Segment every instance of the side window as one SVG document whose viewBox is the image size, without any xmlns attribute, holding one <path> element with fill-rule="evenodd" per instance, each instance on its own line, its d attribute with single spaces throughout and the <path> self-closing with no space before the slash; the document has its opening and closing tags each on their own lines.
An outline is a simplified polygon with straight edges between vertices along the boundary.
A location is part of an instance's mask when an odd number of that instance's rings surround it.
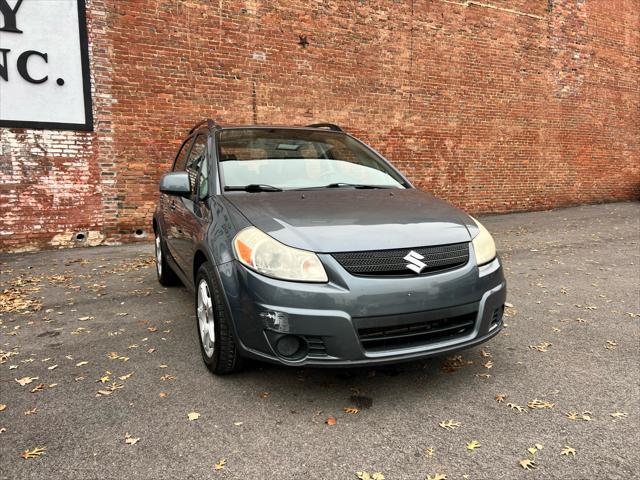
<svg viewBox="0 0 640 480">
<path fill-rule="evenodd" d="M 174 162 L 173 171 L 181 171 L 185 170 L 187 155 L 193 139 L 189 137 L 183 144 Z"/>
<path fill-rule="evenodd" d="M 207 142 L 207 135 L 198 135 L 191 150 L 191 152 L 187 161 L 185 169 L 189 176 L 192 192 L 196 192 L 198 173 L 201 163 L 206 160 Z"/>
</svg>

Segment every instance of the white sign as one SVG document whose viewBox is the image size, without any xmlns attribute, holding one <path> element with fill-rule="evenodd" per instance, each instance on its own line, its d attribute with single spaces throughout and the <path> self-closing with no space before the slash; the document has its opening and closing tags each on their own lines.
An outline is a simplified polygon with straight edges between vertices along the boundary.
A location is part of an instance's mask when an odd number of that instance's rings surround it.
<svg viewBox="0 0 640 480">
<path fill-rule="evenodd" d="M 15 127 L 81 130 L 92 130 L 91 98 L 85 11 L 84 0 L 0 0 L 0 127 Z"/>
</svg>

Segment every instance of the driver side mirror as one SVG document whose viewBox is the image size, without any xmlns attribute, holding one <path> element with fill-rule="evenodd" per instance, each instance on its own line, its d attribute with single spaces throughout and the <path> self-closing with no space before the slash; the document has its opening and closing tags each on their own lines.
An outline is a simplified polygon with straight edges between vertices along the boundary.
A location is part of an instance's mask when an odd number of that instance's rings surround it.
<svg viewBox="0 0 640 480">
<path fill-rule="evenodd" d="M 187 172 L 182 171 L 180 172 L 171 172 L 163 175 L 160 181 L 160 192 L 170 195 L 188 198 L 192 195 L 189 177 Z"/>
</svg>

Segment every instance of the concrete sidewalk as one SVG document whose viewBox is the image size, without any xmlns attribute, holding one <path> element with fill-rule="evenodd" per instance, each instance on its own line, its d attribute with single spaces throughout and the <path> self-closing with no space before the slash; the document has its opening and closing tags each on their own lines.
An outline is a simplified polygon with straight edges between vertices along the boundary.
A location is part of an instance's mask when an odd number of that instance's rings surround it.
<svg viewBox="0 0 640 480">
<path fill-rule="evenodd" d="M 482 218 L 494 235 L 506 266 L 510 304 L 503 333 L 485 345 L 452 357 L 375 369 L 339 370 L 292 369 L 255 363 L 235 376 L 213 377 L 200 360 L 192 296 L 184 288 L 164 289 L 156 283 L 151 244 L 0 256 L 0 479 L 219 479 L 356 479 L 357 471 L 382 472 L 387 480 L 433 478 L 438 473 L 450 479 L 628 479 L 640 476 L 637 454 L 640 411 L 640 203 L 621 203 Z M 22 459 L 21 453 L 39 447 L 47 449 L 38 458 Z M 449 431 L 438 424 L 451 419 L 461 425 Z M 531 459 L 535 468 L 527 471 L 518 462 Z M 338 419 L 334 427 L 324 424 L 329 415 Z M 344 407 L 359 407 L 358 414 L 344 413 Z M 482 446 L 471 451 L 466 445 L 475 440 Z"/>
</svg>

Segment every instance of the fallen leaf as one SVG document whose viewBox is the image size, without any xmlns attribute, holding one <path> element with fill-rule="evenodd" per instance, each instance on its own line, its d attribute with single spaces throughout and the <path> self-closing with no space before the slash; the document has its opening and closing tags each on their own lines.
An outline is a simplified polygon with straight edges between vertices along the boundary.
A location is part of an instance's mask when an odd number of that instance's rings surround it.
<svg viewBox="0 0 640 480">
<path fill-rule="evenodd" d="M 359 409 L 354 407 L 347 407 L 343 408 L 343 411 L 348 414 L 355 414 L 359 413 Z"/>
<path fill-rule="evenodd" d="M 87 361 L 81 361 L 76 364 L 76 367 L 78 367 L 86 365 L 90 362 Z"/>
<path fill-rule="evenodd" d="M 0 412 L 5 410 L 7 406 L 6 404 L 0 404 Z"/>
<path fill-rule="evenodd" d="M 580 415 L 579 413 L 574 411 L 569 411 L 571 412 L 566 412 L 565 414 L 569 420 L 580 421 L 591 421 L 592 419 L 592 413 L 587 411 L 581 413 Z"/>
<path fill-rule="evenodd" d="M 214 466 L 214 470 L 218 471 L 224 468 L 226 464 L 226 460 L 223 458 L 221 458 Z"/>
<path fill-rule="evenodd" d="M 122 376 L 117 377 L 120 379 L 118 380 L 124 381 L 128 380 L 133 374 L 133 372 L 130 373 Z"/>
<path fill-rule="evenodd" d="M 491 361 L 487 361 L 483 366 L 484 368 L 491 369 L 493 366 L 493 362 Z"/>
<path fill-rule="evenodd" d="M 235 425 L 233 426 L 239 426 L 243 425 L 243 422 L 239 421 L 237 422 L 232 423 Z"/>
<path fill-rule="evenodd" d="M 190 412 L 189 414 L 188 412 L 188 417 L 189 421 L 197 420 L 200 416 L 200 413 L 196 412 Z"/>
<path fill-rule="evenodd" d="M 530 447 L 526 450 L 532 455 L 535 455 L 537 453 L 538 449 L 534 447 Z"/>
<path fill-rule="evenodd" d="M 512 403 L 507 403 L 507 406 L 516 411 L 520 413 L 525 412 L 526 412 L 526 409 L 523 407 L 519 405 Z"/>
<path fill-rule="evenodd" d="M 432 476 L 433 475 L 427 475 L 426 480 L 447 480 L 447 476 L 444 474 L 437 473 Z"/>
<path fill-rule="evenodd" d="M 36 407 L 33 408 L 24 412 L 24 416 L 29 415 L 37 414 L 38 412 L 38 408 Z"/>
<path fill-rule="evenodd" d="M 529 349 L 536 350 L 540 352 L 547 352 L 549 347 L 553 344 L 549 342 L 544 342 L 537 345 L 529 345 Z"/>
<path fill-rule="evenodd" d="M 380 472 L 374 472 L 372 475 L 372 480 L 385 480 L 385 476 Z"/>
<path fill-rule="evenodd" d="M 24 386 L 31 383 L 35 380 L 39 379 L 39 377 L 24 377 L 20 379 L 16 379 L 14 380 L 22 386 Z"/>
<path fill-rule="evenodd" d="M 520 459 L 519 464 L 523 469 L 528 470 L 535 469 L 536 467 L 535 461 L 527 458 L 525 459 Z"/>
<path fill-rule="evenodd" d="M 491 353 L 487 351 L 483 350 L 480 351 L 480 356 L 485 358 L 489 358 L 491 357 Z"/>
<path fill-rule="evenodd" d="M 573 448 L 567 445 L 562 449 L 560 454 L 562 455 L 569 456 L 575 456 L 576 454 L 576 450 Z"/>
<path fill-rule="evenodd" d="M 130 433 L 126 433 L 125 436 L 125 443 L 129 444 L 130 445 L 134 445 L 141 439 L 138 437 L 133 437 L 128 434 Z"/>
<path fill-rule="evenodd" d="M 31 390 L 31 393 L 34 393 L 42 391 L 46 388 L 46 385 L 44 383 L 40 383 Z"/>
<path fill-rule="evenodd" d="M 466 447 L 467 449 L 472 451 L 482 446 L 481 445 L 477 440 L 472 440 L 472 441 L 467 443 Z"/>
<path fill-rule="evenodd" d="M 167 393 L 165 392 L 160 392 L 159 395 L 161 398 L 165 398 L 167 395 Z"/>
<path fill-rule="evenodd" d="M 430 447 L 425 449 L 425 455 L 428 457 L 433 457 L 434 453 L 435 453 L 435 449 L 432 447 Z"/>
<path fill-rule="evenodd" d="M 48 370 L 53 370 L 57 368 L 58 366 L 56 363 L 55 365 L 50 366 L 49 365 Z"/>
<path fill-rule="evenodd" d="M 536 399 L 535 399 L 528 402 L 527 405 L 530 409 L 551 409 L 554 405 L 555 404 L 544 401 Z"/>
<path fill-rule="evenodd" d="M 177 378 L 175 376 L 168 374 L 161 377 L 162 382 L 163 381 L 167 381 L 174 380 Z"/>
<path fill-rule="evenodd" d="M 22 452 L 21 457 L 24 459 L 28 459 L 37 458 L 44 454 L 46 450 L 46 447 L 37 447 L 30 450 L 26 450 Z"/>
<path fill-rule="evenodd" d="M 450 420 L 443 421 L 438 425 L 442 428 L 446 430 L 453 430 L 460 427 L 461 423 L 452 419 Z"/>
<path fill-rule="evenodd" d="M 326 424 L 330 426 L 333 426 L 337 424 L 337 421 L 335 417 L 331 416 L 329 416 L 325 421 Z"/>
<path fill-rule="evenodd" d="M 627 417 L 628 414 L 625 412 L 617 411 L 610 414 L 610 416 L 614 418 L 622 418 Z M 0 407 L 0 411 L 2 410 Z"/>
<path fill-rule="evenodd" d="M 271 394 L 271 392 L 266 391 L 262 391 L 257 394 L 259 397 L 264 399 L 265 398 L 269 397 Z"/>
<path fill-rule="evenodd" d="M 617 342 L 611 340 L 607 340 L 606 343 L 605 348 L 609 350 L 615 349 L 618 345 Z"/>
<path fill-rule="evenodd" d="M 497 394 L 495 397 L 495 401 L 501 403 L 502 403 L 506 400 L 507 396 L 508 395 L 502 394 Z"/>
</svg>

